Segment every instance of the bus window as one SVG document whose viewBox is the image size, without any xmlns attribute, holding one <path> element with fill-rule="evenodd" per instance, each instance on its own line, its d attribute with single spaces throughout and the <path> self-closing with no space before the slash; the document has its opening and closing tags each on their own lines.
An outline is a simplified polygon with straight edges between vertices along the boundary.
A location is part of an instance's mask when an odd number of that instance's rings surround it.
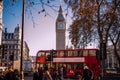
<svg viewBox="0 0 120 80">
<path fill-rule="evenodd" d="M 77 51 L 74 51 L 74 56 L 77 56 Z"/>
<path fill-rule="evenodd" d="M 60 56 L 60 51 L 58 51 L 57 54 L 57 56 Z"/>
<path fill-rule="evenodd" d="M 46 52 L 46 56 L 50 55 L 50 52 Z"/>
<path fill-rule="evenodd" d="M 67 54 L 67 51 L 64 51 L 64 57 L 67 56 L 68 52 Z"/>
<path fill-rule="evenodd" d="M 78 51 L 77 57 L 78 56 L 83 56 L 83 51 Z"/>
<path fill-rule="evenodd" d="M 73 51 L 68 51 L 68 56 L 73 56 L 74 51 L 73 53 Z"/>
<path fill-rule="evenodd" d="M 64 56 L 64 51 L 60 51 L 59 54 L 59 56 Z"/>
<path fill-rule="evenodd" d="M 45 52 L 39 52 L 37 56 L 41 57 L 45 55 Z"/>
<path fill-rule="evenodd" d="M 90 50 L 88 50 L 88 56 L 91 56 Z"/>
<path fill-rule="evenodd" d="M 71 64 L 67 64 L 67 69 L 72 69 Z"/>
<path fill-rule="evenodd" d="M 83 53 L 84 55 L 82 56 L 88 56 L 88 50 L 84 50 Z"/>
<path fill-rule="evenodd" d="M 97 51 L 93 50 L 87 50 L 88 52 L 87 51 L 87 56 L 95 56 L 96 55 L 95 52 Z"/>
<path fill-rule="evenodd" d="M 96 53 L 95 55 L 96 51 L 94 50 L 90 50 L 90 55 L 92 56 L 96 56 Z"/>
<path fill-rule="evenodd" d="M 83 64 L 75 64 L 77 65 L 76 68 L 77 69 L 83 69 Z"/>
</svg>

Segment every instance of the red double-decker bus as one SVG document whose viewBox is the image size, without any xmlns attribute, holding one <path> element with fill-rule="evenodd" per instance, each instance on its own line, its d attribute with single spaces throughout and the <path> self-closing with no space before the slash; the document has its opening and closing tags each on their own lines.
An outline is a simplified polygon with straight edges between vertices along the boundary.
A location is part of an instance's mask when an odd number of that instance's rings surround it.
<svg viewBox="0 0 120 80">
<path fill-rule="evenodd" d="M 47 64 L 49 68 L 52 67 L 57 66 L 59 67 L 64 66 L 66 69 L 66 73 L 65 77 L 72 77 L 72 78 L 79 74 L 80 75 L 82 76 L 83 74 L 83 69 L 86 64 L 88 66 L 91 71 L 92 69 L 93 75 L 94 78 L 98 78 L 100 75 L 100 62 L 96 57 L 96 53 L 98 49 L 66 49 L 64 50 L 55 50 L 55 53 L 51 56 L 50 57 L 51 53 L 52 55 L 51 50 L 42 50 L 38 51 L 37 55 L 36 56 L 36 61 L 37 67 L 39 66 L 43 66 Z"/>
</svg>

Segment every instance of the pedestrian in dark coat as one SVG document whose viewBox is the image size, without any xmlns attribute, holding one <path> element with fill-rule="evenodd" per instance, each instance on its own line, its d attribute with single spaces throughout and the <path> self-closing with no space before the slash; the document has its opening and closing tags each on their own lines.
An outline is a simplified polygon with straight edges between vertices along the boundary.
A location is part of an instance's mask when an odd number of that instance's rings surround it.
<svg viewBox="0 0 120 80">
<path fill-rule="evenodd" d="M 43 80 L 43 68 L 41 66 L 38 70 L 39 76 L 39 80 Z"/>
<path fill-rule="evenodd" d="M 81 79 L 86 80 L 91 80 L 92 76 L 92 74 L 91 70 L 89 70 L 88 66 L 84 66 L 83 78 Z"/>
<path fill-rule="evenodd" d="M 12 72 L 14 72 L 12 68 L 9 68 L 7 73 L 5 75 L 5 80 L 14 80 L 14 73 Z"/>
<path fill-rule="evenodd" d="M 35 70 L 35 72 L 33 74 L 33 80 L 41 80 L 39 78 L 39 74 L 37 70 Z"/>
<path fill-rule="evenodd" d="M 4 75 L 2 70 L 0 70 L 0 80 L 5 80 Z"/>
<path fill-rule="evenodd" d="M 19 72 L 16 68 L 13 73 L 14 79 L 15 80 L 19 80 L 20 77 Z"/>
<path fill-rule="evenodd" d="M 61 72 L 60 68 L 56 67 L 54 70 L 53 75 L 53 80 L 62 80 L 61 77 Z"/>
<path fill-rule="evenodd" d="M 45 67 L 44 70 L 44 76 L 43 80 L 53 80 L 51 74 L 50 73 L 50 69 L 47 68 L 49 67 Z"/>
</svg>

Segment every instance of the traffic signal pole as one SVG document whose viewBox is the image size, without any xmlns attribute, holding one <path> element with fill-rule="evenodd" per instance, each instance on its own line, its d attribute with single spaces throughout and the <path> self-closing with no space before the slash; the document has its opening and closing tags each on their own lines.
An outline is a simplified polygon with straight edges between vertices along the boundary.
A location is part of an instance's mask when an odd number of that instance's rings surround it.
<svg viewBox="0 0 120 80">
<path fill-rule="evenodd" d="M 53 63 L 52 65 L 53 60 L 53 56 L 54 54 L 55 56 L 56 52 L 53 48 L 50 52 L 50 60 L 51 58 L 50 63 L 50 67 L 52 67 Z"/>
<path fill-rule="evenodd" d="M 53 54 L 53 50 L 50 50 L 50 60 L 51 58 L 50 63 L 50 69 L 52 66 L 52 62 Z"/>
</svg>

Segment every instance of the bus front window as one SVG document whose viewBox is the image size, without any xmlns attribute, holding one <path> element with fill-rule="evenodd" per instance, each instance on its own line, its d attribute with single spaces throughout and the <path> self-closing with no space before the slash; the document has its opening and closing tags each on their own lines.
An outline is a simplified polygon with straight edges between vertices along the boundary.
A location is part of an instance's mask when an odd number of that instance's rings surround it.
<svg viewBox="0 0 120 80">
<path fill-rule="evenodd" d="M 40 57 L 42 57 L 46 54 L 43 52 L 39 52 L 37 56 Z"/>
<path fill-rule="evenodd" d="M 46 56 L 50 55 L 50 52 L 46 52 Z"/>
</svg>

